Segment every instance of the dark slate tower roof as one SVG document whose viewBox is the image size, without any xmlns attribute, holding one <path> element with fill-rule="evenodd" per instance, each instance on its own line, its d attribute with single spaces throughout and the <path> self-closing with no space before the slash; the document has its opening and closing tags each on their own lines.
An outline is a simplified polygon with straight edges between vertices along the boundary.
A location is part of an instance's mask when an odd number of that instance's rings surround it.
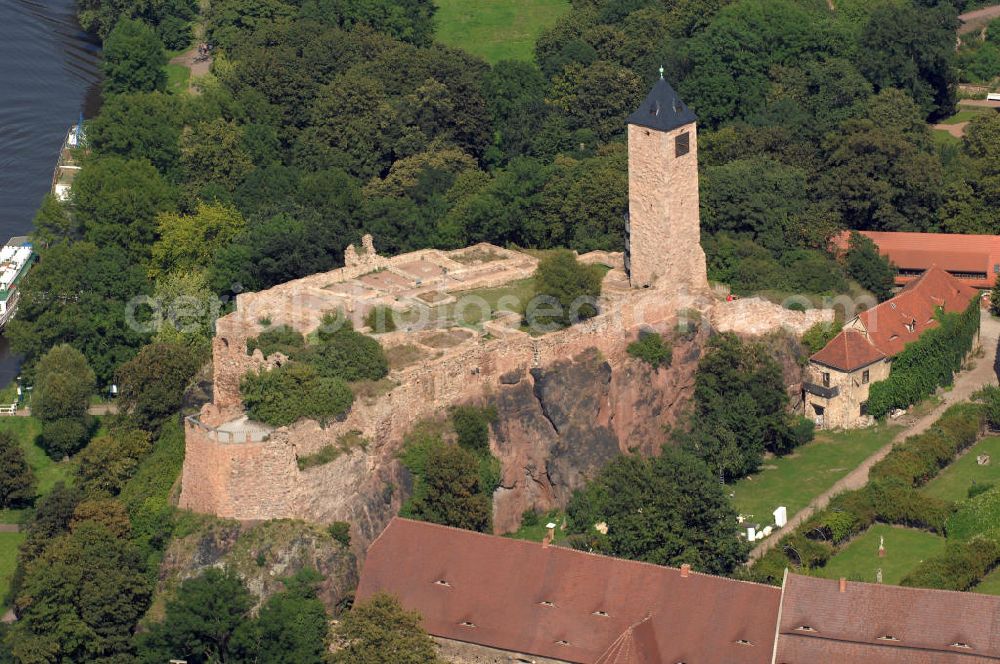
<svg viewBox="0 0 1000 664">
<path fill-rule="evenodd" d="M 661 77 L 654 86 L 641 106 L 627 118 L 627 123 L 646 127 L 660 131 L 669 131 L 690 123 L 696 122 L 697 118 L 691 109 L 681 101 L 676 92 L 662 76 L 661 69 Z"/>
</svg>

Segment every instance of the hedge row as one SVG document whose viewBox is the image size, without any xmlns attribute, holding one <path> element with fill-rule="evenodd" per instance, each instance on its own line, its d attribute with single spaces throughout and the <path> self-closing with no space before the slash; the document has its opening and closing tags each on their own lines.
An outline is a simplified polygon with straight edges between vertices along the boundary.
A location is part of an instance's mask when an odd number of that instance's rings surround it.
<svg viewBox="0 0 1000 664">
<path fill-rule="evenodd" d="M 984 423 L 983 409 L 979 404 L 965 403 L 951 406 L 928 431 L 909 438 L 901 445 L 896 445 L 885 458 L 872 467 L 870 474 L 871 480 L 897 480 L 913 487 L 921 487 L 952 462 L 957 454 L 972 446 L 976 441 Z"/>
<path fill-rule="evenodd" d="M 949 538 L 959 540 L 968 540 L 993 530 L 1000 526 L 1000 489 L 993 488 L 962 503 L 959 509 L 948 522 L 947 529 Z"/>
<path fill-rule="evenodd" d="M 949 542 L 944 553 L 925 560 L 901 581 L 901 585 L 907 586 L 962 591 L 966 591 L 972 588 L 1000 563 L 1000 543 L 993 539 L 984 537 L 979 537 L 965 542 Z"/>
<path fill-rule="evenodd" d="M 826 509 L 815 514 L 793 532 L 787 535 L 751 569 L 751 576 L 758 581 L 780 583 L 785 567 L 795 566 L 807 569 L 824 566 L 842 545 L 877 522 L 925 529 L 944 535 L 954 521 L 955 504 L 923 494 L 915 489 L 932 478 L 953 460 L 956 454 L 974 444 L 984 421 L 983 409 L 975 404 L 958 404 L 949 408 L 927 432 L 910 438 L 892 450 L 887 457 L 872 468 L 869 483 L 861 489 L 840 494 L 833 498 Z"/>
<path fill-rule="evenodd" d="M 971 350 L 980 325 L 980 310 L 978 298 L 974 298 L 963 313 L 938 313 L 939 326 L 926 331 L 917 341 L 908 345 L 893 361 L 890 377 L 871 385 L 867 411 L 876 418 L 881 418 L 898 408 L 906 408 L 932 393 L 939 387 L 951 385 L 955 372 L 960 370 L 963 362 Z"/>
</svg>

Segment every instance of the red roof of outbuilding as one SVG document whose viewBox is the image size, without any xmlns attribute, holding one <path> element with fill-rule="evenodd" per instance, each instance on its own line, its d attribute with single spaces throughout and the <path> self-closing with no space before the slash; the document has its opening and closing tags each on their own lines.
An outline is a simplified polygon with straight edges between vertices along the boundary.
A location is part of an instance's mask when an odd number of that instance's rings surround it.
<svg viewBox="0 0 1000 664">
<path fill-rule="evenodd" d="M 685 579 L 677 569 L 585 553 L 571 549 L 500 537 L 396 518 L 369 548 L 357 594 L 361 601 L 380 591 L 397 596 L 404 607 L 421 613 L 424 628 L 434 636 L 582 664 L 641 664 L 687 662 L 702 664 L 771 664 L 780 589 L 691 572 Z"/>
<path fill-rule="evenodd" d="M 847 582 L 845 592 L 840 592 L 839 581 L 787 574 L 782 599 L 776 662 L 783 664 L 840 664 L 848 662 L 864 664 L 984 664 L 1000 661 L 1000 597 L 974 593 L 933 590 L 854 582 Z"/>
<path fill-rule="evenodd" d="M 962 282 L 936 266 L 931 266 L 924 274 L 904 287 L 896 296 L 862 313 L 858 317 L 865 330 L 868 340 L 879 350 L 887 356 L 897 356 L 907 344 L 917 340 L 926 330 L 938 325 L 936 314 L 939 308 L 947 313 L 964 312 L 971 300 L 980 294 L 975 288 Z"/>
<path fill-rule="evenodd" d="M 990 235 L 860 231 L 861 234 L 873 240 L 882 254 L 887 256 L 901 270 L 926 270 L 935 264 L 947 272 L 984 273 L 984 279 L 962 277 L 966 284 L 979 288 L 990 288 L 994 285 L 1000 265 L 1000 236 Z M 846 231 L 834 237 L 833 244 L 842 251 L 848 248 L 850 232 Z M 897 278 L 897 283 L 905 283 L 914 279 L 912 275 L 900 274 Z"/>
<path fill-rule="evenodd" d="M 810 359 L 815 362 L 846 372 L 850 372 L 886 358 L 886 355 L 873 346 L 861 332 L 849 328 L 843 330 L 836 336 L 822 349 L 813 355 Z"/>
</svg>

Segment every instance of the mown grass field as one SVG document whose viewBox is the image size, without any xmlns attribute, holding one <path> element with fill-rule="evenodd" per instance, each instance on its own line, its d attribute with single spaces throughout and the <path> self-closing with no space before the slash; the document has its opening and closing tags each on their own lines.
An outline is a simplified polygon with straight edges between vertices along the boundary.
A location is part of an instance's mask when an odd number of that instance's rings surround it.
<svg viewBox="0 0 1000 664">
<path fill-rule="evenodd" d="M 182 93 L 188 91 L 190 76 L 190 69 L 184 65 L 174 64 L 167 64 L 165 68 L 167 75 L 167 89 L 172 92 L 177 93 Z"/>
<path fill-rule="evenodd" d="M 815 440 L 803 446 L 790 456 L 766 460 L 762 471 L 725 488 L 731 494 L 734 506 L 740 514 L 753 516 L 751 520 L 770 525 L 773 510 L 780 505 L 786 506 L 789 518 L 859 465 L 863 460 L 888 443 L 899 430 L 898 426 L 879 425 L 868 429 L 836 432 L 817 431 Z"/>
<path fill-rule="evenodd" d="M 1000 437 L 990 437 L 982 440 L 945 469 L 921 490 L 926 494 L 950 501 L 959 501 L 967 498 L 969 487 L 974 483 L 1000 484 Z M 984 453 L 991 456 L 990 464 L 982 466 L 978 465 L 977 456 Z"/>
<path fill-rule="evenodd" d="M 0 533 L 0 610 L 6 612 L 7 604 L 4 600 L 9 592 L 11 580 L 16 567 L 17 549 L 26 536 L 22 533 Z"/>
<path fill-rule="evenodd" d="M 817 575 L 829 578 L 845 578 L 868 582 L 875 582 L 877 569 L 882 568 L 884 584 L 897 584 L 922 561 L 943 552 L 945 547 L 945 538 L 926 531 L 876 524 L 845 547 L 822 568 L 816 570 Z M 878 558 L 879 538 L 884 536 L 886 553 L 884 558 Z"/>
<path fill-rule="evenodd" d="M 569 0 L 441 0 L 437 0 L 437 40 L 447 45 L 457 47 L 493 63 L 507 59 L 533 61 L 535 41 L 544 29 L 554 24 L 558 18 L 570 9 Z"/>
</svg>

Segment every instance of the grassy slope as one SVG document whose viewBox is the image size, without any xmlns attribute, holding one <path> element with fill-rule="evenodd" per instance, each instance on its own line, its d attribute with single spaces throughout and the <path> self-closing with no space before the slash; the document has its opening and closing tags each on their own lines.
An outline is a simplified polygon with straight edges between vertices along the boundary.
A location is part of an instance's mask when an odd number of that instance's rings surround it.
<svg viewBox="0 0 1000 664">
<path fill-rule="evenodd" d="M 942 471 L 939 475 L 921 490 L 927 494 L 950 501 L 958 501 L 966 499 L 968 489 L 973 482 L 1000 484 L 1000 437 L 989 437 L 979 442 L 964 455 Z M 976 457 L 983 453 L 989 454 L 991 458 L 990 465 L 978 466 Z"/>
<path fill-rule="evenodd" d="M 73 462 L 56 462 L 49 458 L 40 447 L 36 446 L 36 440 L 41 430 L 41 424 L 37 419 L 30 417 L 2 417 L 0 421 L 0 430 L 11 432 L 20 443 L 25 452 L 26 458 L 38 481 L 37 492 L 39 496 L 47 495 L 57 482 L 67 480 L 74 466 Z M 21 523 L 24 517 L 25 510 L 0 510 L 0 523 Z"/>
<path fill-rule="evenodd" d="M 568 0 L 475 0 L 437 0 L 437 39 L 444 44 L 461 48 L 492 63 L 506 59 L 533 60 L 534 43 L 541 32 L 555 22 L 570 6 Z"/>
<path fill-rule="evenodd" d="M 972 589 L 973 592 L 995 595 L 1000 595 L 1000 569 L 996 569 L 985 577 L 983 579 L 979 584 Z"/>
<path fill-rule="evenodd" d="M 772 511 L 781 504 L 787 507 L 789 517 L 808 505 L 811 500 L 829 488 L 878 449 L 889 442 L 899 427 L 880 425 L 869 429 L 840 432 L 818 432 L 814 441 L 800 448 L 792 455 L 767 461 L 764 470 L 727 488 L 733 494 L 733 503 L 740 514 L 753 515 L 753 520 L 766 524 L 771 523 Z"/>
<path fill-rule="evenodd" d="M 16 563 L 18 548 L 26 536 L 22 533 L 0 533 L 0 611 L 5 611 L 7 607 L 3 603 L 3 598 L 7 595 L 11 579 L 16 567 Z"/>
<path fill-rule="evenodd" d="M 897 584 L 922 561 L 944 551 L 945 539 L 929 532 L 880 524 L 876 524 L 849 544 L 830 560 L 825 567 L 816 570 L 816 574 L 829 578 L 845 577 L 873 583 L 876 579 L 876 570 L 882 568 L 884 584 Z M 881 535 L 885 538 L 886 557 L 880 559 L 877 554 Z"/>
</svg>

